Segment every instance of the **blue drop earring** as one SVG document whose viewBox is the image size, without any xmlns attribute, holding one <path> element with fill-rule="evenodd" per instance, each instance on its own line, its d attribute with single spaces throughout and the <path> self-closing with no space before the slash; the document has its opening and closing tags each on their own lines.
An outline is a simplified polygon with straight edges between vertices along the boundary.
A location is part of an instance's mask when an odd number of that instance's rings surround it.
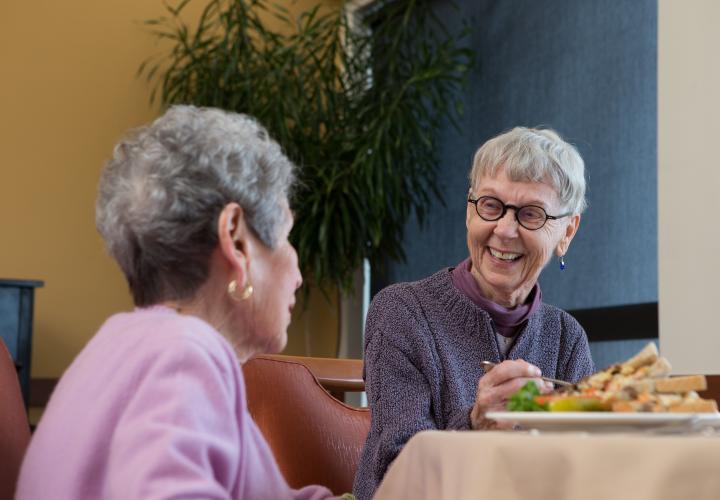
<svg viewBox="0 0 720 500">
<path fill-rule="evenodd" d="M 566 266 L 564 261 L 564 257 L 562 254 L 559 258 L 560 268 L 561 271 L 565 270 Z"/>
</svg>

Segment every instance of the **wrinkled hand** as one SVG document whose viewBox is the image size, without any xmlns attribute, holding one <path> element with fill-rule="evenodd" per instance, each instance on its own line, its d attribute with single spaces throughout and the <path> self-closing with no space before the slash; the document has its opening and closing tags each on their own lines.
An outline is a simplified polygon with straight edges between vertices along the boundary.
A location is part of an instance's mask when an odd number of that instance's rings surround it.
<svg viewBox="0 0 720 500">
<path fill-rule="evenodd" d="M 507 402 L 511 395 L 518 391 L 524 384 L 531 380 L 536 383 L 541 393 L 546 393 L 553 390 L 553 384 L 540 380 L 541 370 L 537 367 L 523 360 L 505 360 L 480 378 L 477 389 L 476 400 L 471 412 L 471 422 L 473 429 L 489 429 L 512 428 L 512 423 L 498 423 L 485 417 L 485 413 L 493 411 L 505 411 Z"/>
</svg>

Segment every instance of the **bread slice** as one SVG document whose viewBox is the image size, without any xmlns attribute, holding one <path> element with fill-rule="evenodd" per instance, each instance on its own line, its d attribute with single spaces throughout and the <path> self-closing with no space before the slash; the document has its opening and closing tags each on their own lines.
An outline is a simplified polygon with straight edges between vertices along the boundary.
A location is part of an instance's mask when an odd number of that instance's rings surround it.
<svg viewBox="0 0 720 500">
<path fill-rule="evenodd" d="M 664 411 L 669 408 L 681 404 L 686 400 L 682 394 L 672 394 L 656 394 L 654 397 L 658 404 Z"/>
<path fill-rule="evenodd" d="M 634 380 L 627 384 L 625 387 L 629 391 L 633 391 L 637 394 L 644 393 L 651 393 L 655 392 L 655 379 L 644 378 L 646 379 Z"/>
<path fill-rule="evenodd" d="M 691 400 L 686 400 L 676 405 L 670 407 L 667 411 L 671 412 L 694 413 L 714 413 L 718 412 L 718 406 L 716 400 L 704 399 L 695 399 Z"/>
<path fill-rule="evenodd" d="M 640 367 L 653 364 L 658 358 L 658 350 L 654 343 L 650 342 L 637 354 L 622 364 L 623 370 L 626 368 L 634 370 Z"/>
<path fill-rule="evenodd" d="M 707 389 L 707 382 L 704 375 L 692 375 L 688 376 L 683 376 L 659 379 L 655 380 L 655 391 L 662 393 L 684 393 L 690 391 L 701 391 Z"/>
<path fill-rule="evenodd" d="M 654 406 L 652 403 L 644 402 L 635 400 L 631 401 L 616 401 L 612 403 L 611 410 L 613 412 L 648 412 L 653 410 Z"/>
<path fill-rule="evenodd" d="M 664 357 L 660 357 L 650 366 L 648 371 L 647 376 L 651 378 L 660 378 L 669 376 L 671 370 L 671 366 L 668 360 Z"/>
</svg>

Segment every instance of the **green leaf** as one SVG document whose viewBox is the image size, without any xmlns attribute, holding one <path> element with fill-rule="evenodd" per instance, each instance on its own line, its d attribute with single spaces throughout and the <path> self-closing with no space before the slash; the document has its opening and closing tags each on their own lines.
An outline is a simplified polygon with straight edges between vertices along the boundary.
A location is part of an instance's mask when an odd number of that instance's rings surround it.
<svg viewBox="0 0 720 500">
<path fill-rule="evenodd" d="M 535 397 L 540 395 L 540 391 L 534 381 L 528 381 L 521 389 L 511 396 L 507 404 L 507 411 L 547 411 L 547 405 L 541 405 L 535 401 Z"/>
</svg>

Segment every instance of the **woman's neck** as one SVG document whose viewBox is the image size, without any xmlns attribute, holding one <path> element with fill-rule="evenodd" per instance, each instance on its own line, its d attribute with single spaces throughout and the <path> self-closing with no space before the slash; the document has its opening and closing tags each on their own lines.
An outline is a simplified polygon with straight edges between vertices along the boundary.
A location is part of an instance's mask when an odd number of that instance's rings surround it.
<svg viewBox="0 0 720 500">
<path fill-rule="evenodd" d="M 252 344 L 246 336 L 248 332 L 240 331 L 236 328 L 231 328 L 231 325 L 247 324 L 247 321 L 239 321 L 231 317 L 241 313 L 235 308 L 225 310 L 220 307 L 224 302 L 224 296 L 216 297 L 214 301 L 205 299 L 206 295 L 200 290 L 193 299 L 181 300 L 170 300 L 162 302 L 163 306 L 175 310 L 178 314 L 197 317 L 210 325 L 222 335 L 232 346 L 241 364 L 254 355 L 262 351 Z"/>
<path fill-rule="evenodd" d="M 516 307 L 521 304 L 525 303 L 535 283 L 525 284 L 510 292 L 504 292 L 488 285 L 482 278 L 473 266 L 471 266 L 471 273 L 477 284 L 483 296 L 487 299 L 506 308 L 511 309 Z"/>
</svg>

